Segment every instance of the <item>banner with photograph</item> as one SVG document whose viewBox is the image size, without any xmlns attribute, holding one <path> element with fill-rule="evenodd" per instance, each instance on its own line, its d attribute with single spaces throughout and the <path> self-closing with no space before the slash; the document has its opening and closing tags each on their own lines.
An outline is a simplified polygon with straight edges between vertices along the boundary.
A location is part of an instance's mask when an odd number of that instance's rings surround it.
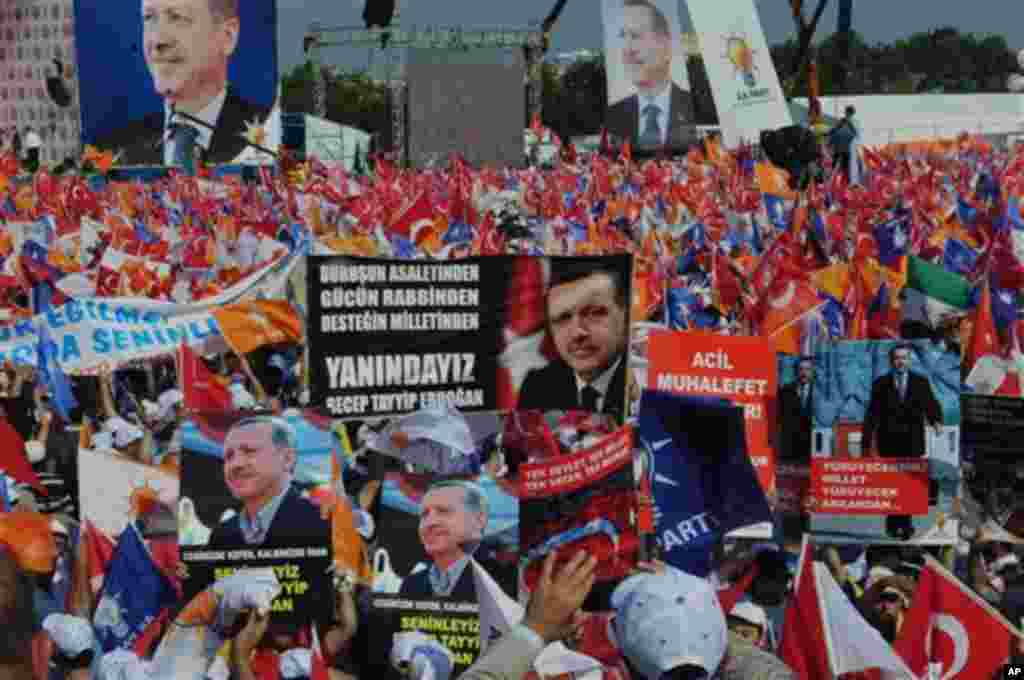
<svg viewBox="0 0 1024 680">
<path fill-rule="evenodd" d="M 655 390 L 726 399 L 743 409 L 748 449 L 764 490 L 770 493 L 775 487 L 775 460 L 771 439 L 771 424 L 775 422 L 775 402 L 777 370 L 775 352 L 770 340 L 762 338 L 665 331 L 650 334 L 648 342 L 648 387 Z"/>
<path fill-rule="evenodd" d="M 363 422 L 358 428 L 356 460 L 368 473 L 366 484 L 377 484 L 376 531 L 372 552 L 373 576 L 370 621 L 371 658 L 390 661 L 390 671 L 397 679 L 396 663 L 409 661 L 419 645 L 437 646 L 433 653 L 447 656 L 458 674 L 470 666 L 480 653 L 479 616 L 480 593 L 475 570 L 483 569 L 506 597 L 515 599 L 519 516 L 518 501 L 492 477 L 493 468 L 480 464 L 489 458 L 502 422 L 496 413 L 461 413 L 451 408 L 430 408 L 400 417 Z M 356 423 L 349 421 L 338 425 L 350 431 Z"/>
<path fill-rule="evenodd" d="M 271 567 L 283 589 L 272 604 L 273 622 L 299 624 L 324 618 L 332 601 L 322 595 L 330 590 L 331 543 L 330 508 L 323 506 L 318 488 L 330 483 L 330 452 L 305 450 L 298 418 L 260 414 L 223 413 L 195 415 L 184 431 L 179 505 L 191 513 L 179 527 L 180 558 L 188 573 L 183 585 L 187 602 L 215 581 L 243 569 Z"/>
<path fill-rule="evenodd" d="M 256 154 L 246 143 L 246 138 L 275 152 L 281 140 L 279 99 L 276 0 L 253 0 L 219 5 L 223 8 L 237 6 L 238 16 L 220 15 L 215 4 L 191 3 L 185 8 L 150 7 L 142 3 L 117 4 L 75 0 L 75 29 L 80 77 L 83 143 L 118 153 L 121 166 L 157 166 L 175 163 L 176 125 L 185 125 L 198 133 L 198 146 L 204 163 L 221 164 L 255 161 L 272 162 L 270 155 Z M 206 39 L 209 44 L 198 44 L 196 39 Z M 174 121 L 166 112 L 175 111 Z"/>
<path fill-rule="evenodd" d="M 646 0 L 642 2 L 618 0 L 602 0 L 608 103 L 605 115 L 605 126 L 609 133 L 639 149 L 669 148 L 683 148 L 696 141 L 694 98 L 690 90 L 684 45 L 681 34 L 677 0 Z"/>
<path fill-rule="evenodd" d="M 762 131 L 792 125 L 792 118 L 770 52 L 754 0 L 688 0 L 687 4 L 694 29 L 700 37 L 702 55 L 719 119 L 724 143 L 733 148 L 744 141 L 757 144 Z"/>
<path fill-rule="evenodd" d="M 811 530 L 832 542 L 864 543 L 899 541 L 943 545 L 960 540 L 955 509 L 960 487 L 959 445 L 960 431 L 960 355 L 930 341 L 839 341 L 806 358 L 779 355 L 780 445 L 789 442 L 779 463 L 818 466 L 812 485 Z M 914 473 L 890 472 L 897 477 L 880 477 L 863 466 L 900 463 L 908 459 L 919 461 Z M 828 472 L 833 482 L 826 481 L 821 462 L 857 463 L 859 473 Z M 921 513 L 917 474 L 917 468 L 924 469 L 926 513 Z M 825 487 L 837 493 L 822 496 Z M 821 510 L 827 500 L 830 508 Z"/>
<path fill-rule="evenodd" d="M 811 468 L 811 497 L 809 501 L 810 511 L 823 514 L 856 515 L 928 515 L 928 501 L 929 469 L 927 460 L 897 458 L 868 460 L 855 458 L 814 459 Z"/>
<path fill-rule="evenodd" d="M 631 259 L 629 255 L 598 257 L 494 257 L 444 261 L 406 261 L 313 255 L 308 262 L 309 343 L 311 399 L 337 418 L 362 418 L 407 413 L 447 403 L 465 412 L 521 409 L 597 411 L 623 417 L 626 390 Z"/>
</svg>

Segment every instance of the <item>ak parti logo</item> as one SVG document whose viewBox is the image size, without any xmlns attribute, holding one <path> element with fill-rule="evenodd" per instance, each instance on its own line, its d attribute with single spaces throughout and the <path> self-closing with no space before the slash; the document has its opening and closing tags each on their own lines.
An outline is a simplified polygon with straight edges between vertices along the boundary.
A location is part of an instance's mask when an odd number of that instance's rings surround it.
<svg viewBox="0 0 1024 680">
<path fill-rule="evenodd" d="M 724 56 L 734 67 L 736 75 L 741 78 L 748 88 L 755 88 L 757 84 L 757 65 L 755 60 L 756 52 L 752 49 L 746 36 L 741 34 L 733 34 L 725 37 L 725 44 L 726 52 Z"/>
</svg>

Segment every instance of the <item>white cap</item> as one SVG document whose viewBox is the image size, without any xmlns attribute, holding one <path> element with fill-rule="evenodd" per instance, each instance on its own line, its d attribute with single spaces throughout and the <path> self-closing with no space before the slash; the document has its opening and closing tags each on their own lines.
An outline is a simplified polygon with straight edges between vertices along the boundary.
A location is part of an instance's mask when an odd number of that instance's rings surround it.
<svg viewBox="0 0 1024 680">
<path fill-rule="evenodd" d="M 110 433 L 113 447 L 120 448 L 124 447 L 139 439 L 143 438 L 144 434 L 141 429 L 120 417 L 116 416 L 109 419 L 105 422 L 103 427 L 106 432 Z"/>
<path fill-rule="evenodd" d="M 150 680 L 149 664 L 141 660 L 133 653 L 124 649 L 119 649 L 106 654 L 100 659 L 98 680 Z"/>
<path fill-rule="evenodd" d="M 60 613 L 54 613 L 46 617 L 42 624 L 43 629 L 47 632 L 63 655 L 71 658 L 76 657 L 84 652 L 93 648 L 94 642 L 93 628 L 89 621 L 82 618 Z"/>
<path fill-rule="evenodd" d="M 312 672 L 312 650 L 305 648 L 294 648 L 287 651 L 281 655 L 279 667 L 281 676 L 283 680 L 293 680 L 299 678 L 305 678 L 311 676 Z"/>
<path fill-rule="evenodd" d="M 729 617 L 736 618 L 755 626 L 765 629 L 767 625 L 767 615 L 762 607 L 751 602 L 744 601 L 737 603 L 729 614 Z"/>
<path fill-rule="evenodd" d="M 34 464 L 42 461 L 46 456 L 45 446 L 38 440 L 33 440 L 26 441 L 25 446 L 25 452 L 29 462 Z"/>
<path fill-rule="evenodd" d="M 397 669 L 401 670 L 402 666 L 406 664 L 407 676 L 412 680 L 450 680 L 454 669 L 454 658 L 451 652 L 434 638 L 417 631 L 411 631 L 394 634 L 391 653 L 391 664 Z"/>
<path fill-rule="evenodd" d="M 698 666 L 711 675 L 717 671 L 724 657 L 728 638 L 725 618 L 716 593 L 709 581 L 685 573 L 669 566 L 663 574 L 644 573 L 632 576 L 621 583 L 612 594 L 611 604 L 616 613 L 614 627 L 620 648 L 627 659 L 646 680 L 656 680 L 669 670 L 686 665 Z"/>
<path fill-rule="evenodd" d="M 184 402 L 184 395 L 179 389 L 170 389 L 163 392 L 158 398 L 158 417 L 162 420 L 169 419 L 173 413 L 174 407 Z"/>
<path fill-rule="evenodd" d="M 142 403 L 144 416 L 149 419 L 159 418 L 159 407 L 157 403 L 143 398 Z"/>
</svg>

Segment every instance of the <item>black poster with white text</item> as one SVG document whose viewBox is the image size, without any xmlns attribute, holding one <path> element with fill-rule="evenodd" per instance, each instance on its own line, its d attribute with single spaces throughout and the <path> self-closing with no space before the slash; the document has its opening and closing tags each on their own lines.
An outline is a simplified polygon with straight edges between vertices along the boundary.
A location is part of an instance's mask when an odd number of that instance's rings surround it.
<svg viewBox="0 0 1024 680">
<path fill-rule="evenodd" d="M 445 261 L 394 260 L 330 256 L 309 256 L 307 281 L 310 316 L 308 324 L 311 399 L 335 418 L 361 418 L 409 413 L 445 402 L 465 411 L 506 411 L 527 406 L 532 409 L 621 411 L 626 391 L 626 377 L 631 268 L 630 255 L 595 257 L 550 257 L 498 256 Z M 603 390 L 595 401 L 582 402 L 577 381 L 593 382 Z M 547 318 L 553 309 L 559 314 L 557 324 Z"/>
</svg>

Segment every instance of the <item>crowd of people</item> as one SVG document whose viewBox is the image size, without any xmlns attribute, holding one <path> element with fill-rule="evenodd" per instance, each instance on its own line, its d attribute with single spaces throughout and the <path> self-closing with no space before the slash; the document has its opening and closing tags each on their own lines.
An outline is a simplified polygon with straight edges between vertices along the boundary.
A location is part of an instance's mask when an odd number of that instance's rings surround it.
<svg viewBox="0 0 1024 680">
<path fill-rule="evenodd" d="M 965 136 L 959 140 L 864 152 L 865 173 L 858 185 L 826 161 L 827 181 L 796 196 L 776 170 L 743 150 L 731 154 L 712 142 L 683 159 L 635 162 L 629 157 L 575 155 L 552 170 L 472 169 L 456 158 L 449 168 L 412 173 L 378 161 L 373 177 L 358 178 L 314 162 L 280 169 L 248 184 L 235 177 L 174 176 L 149 183 L 99 183 L 38 172 L 28 184 L 9 176 L 2 213 L 10 228 L 0 235 L 8 332 L 74 298 L 143 299 L 189 306 L 237 290 L 260 271 L 309 252 L 408 258 L 448 258 L 509 253 L 584 254 L 634 253 L 632 319 L 674 328 L 774 337 L 785 351 L 807 355 L 815 342 L 902 337 L 956 338 L 964 348 L 965 375 L 984 354 L 1011 357 L 1017 346 L 1018 311 L 992 316 L 995 304 L 984 295 L 940 318 L 904 309 L 893 327 L 886 307 L 897 307 L 909 257 L 943 265 L 967 285 L 997 292 L 1018 289 L 1024 268 L 1015 244 L 1024 156 Z M 371 583 L 337 569 L 330 620 L 299 630 L 277 627 L 263 605 L 269 586 L 243 575 L 222 579 L 202 597 L 170 607 L 154 630 L 125 649 L 103 650 L 95 626 L 103 579 L 94 533 L 81 518 L 78 454 L 87 448 L 163 470 L 177 470 L 194 385 L 183 378 L 182 357 L 173 353 L 68 369 L 71 400 L 55 389 L 54 367 L 7 355 L 0 370 L 0 510 L 0 678 L 209 678 L 364 678 L 391 666 L 413 677 L 446 679 L 443 654 L 427 652 L 397 660 L 370 658 L 367 625 Z M 698 579 L 657 561 L 643 564 L 618 587 L 601 643 L 623 662 L 602 665 L 607 677 L 767 679 L 798 677 L 787 666 L 782 645 L 804 525 L 797 516 L 795 526 L 781 520 L 776 542 L 726 539 L 717 546 L 711 579 Z M 953 547 L 815 545 L 815 559 L 824 563 L 860 614 L 890 642 L 896 641 L 927 552 L 947 564 L 967 586 L 1016 625 L 1024 614 L 1020 539 L 983 516 L 974 535 Z M 467 678 L 524 678 L 549 642 L 582 645 L 595 628 L 578 625 L 578 612 L 594 581 L 595 558 L 581 554 L 564 563 L 548 558 L 521 621 L 462 675 Z M 228 396 L 227 409 L 281 413 L 307 407 L 301 344 L 288 341 L 245 353 L 228 350 L 201 356 L 202 372 Z M 156 565 L 181 594 L 177 525 L 137 506 L 137 524 Z M 351 506 L 372 518 L 377 486 L 348 481 Z M 184 669 L 186 650 L 207 649 L 217 643 L 198 671 Z M 276 292 L 304 315 L 301 284 Z M 770 300 L 794 288 L 808 294 L 782 310 Z M 975 254 L 966 266 L 948 254 L 951 240 Z M 43 239 L 16 231 L 24 223 L 46 225 Z M 985 348 L 975 338 L 982 330 L 992 334 Z M 204 629 L 207 647 L 188 636 Z M 1024 662 L 1015 645 L 1005 657 Z M 372 547 L 372 530 L 360 537 Z"/>
</svg>

